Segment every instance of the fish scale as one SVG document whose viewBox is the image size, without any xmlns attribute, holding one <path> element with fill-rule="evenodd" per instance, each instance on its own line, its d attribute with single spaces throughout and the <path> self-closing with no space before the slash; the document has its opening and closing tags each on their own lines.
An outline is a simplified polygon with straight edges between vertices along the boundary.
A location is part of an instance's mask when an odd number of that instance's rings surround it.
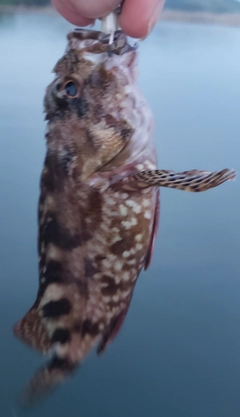
<svg viewBox="0 0 240 417">
<path fill-rule="evenodd" d="M 67 378 L 96 344 L 98 353 L 103 352 L 121 328 L 130 304 L 137 278 L 142 270 L 150 265 L 159 219 L 159 190 L 161 186 L 196 192 L 207 190 L 235 177 L 234 171 L 226 169 L 215 173 L 196 170 L 179 172 L 157 169 L 156 151 L 153 140 L 153 120 L 151 112 L 137 85 L 137 47 L 131 47 L 122 31 L 115 32 L 109 53 L 109 36 L 97 31 L 76 29 L 68 35 L 68 45 L 64 55 L 55 66 L 55 79 L 47 88 L 44 103 L 48 127 L 46 135 L 46 157 L 41 177 L 38 219 L 39 225 L 38 249 L 39 255 L 39 288 L 36 301 L 26 315 L 15 325 L 14 332 L 23 341 L 43 353 L 52 352 L 52 358 L 32 379 L 27 391 L 28 399 L 34 398 Z"/>
</svg>

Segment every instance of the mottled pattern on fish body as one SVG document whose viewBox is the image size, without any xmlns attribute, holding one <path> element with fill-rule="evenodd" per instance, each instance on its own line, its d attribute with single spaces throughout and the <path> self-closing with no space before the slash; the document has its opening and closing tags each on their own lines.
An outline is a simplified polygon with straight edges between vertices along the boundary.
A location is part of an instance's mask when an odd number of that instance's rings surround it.
<svg viewBox="0 0 240 417">
<path fill-rule="evenodd" d="M 141 94 L 136 82 L 136 50 L 128 45 L 126 37 L 121 31 L 117 32 L 111 50 L 108 44 L 109 37 L 95 31 L 75 30 L 68 35 L 69 43 L 65 54 L 55 67 L 56 77 L 47 89 L 45 99 L 45 110 L 48 123 L 46 157 L 41 179 L 41 189 L 39 205 L 39 289 L 36 301 L 24 318 L 15 326 L 15 333 L 27 343 L 44 353 L 54 351 L 53 360 L 32 379 L 29 390 L 30 396 L 43 392 L 49 387 L 64 379 L 98 342 L 98 352 L 102 352 L 117 334 L 125 318 L 131 299 L 136 281 L 141 270 L 149 265 L 158 224 L 159 210 L 159 186 L 175 188 L 194 192 L 205 191 L 235 177 L 235 172 L 227 169 L 214 173 L 196 170 L 180 172 L 158 170 L 152 135 L 152 117 L 150 109 Z"/>
<path fill-rule="evenodd" d="M 15 328 L 16 333 L 28 343 L 43 352 L 48 352 L 54 345 L 54 351 L 58 358 L 66 359 L 70 363 L 74 364 L 82 360 L 92 347 L 99 341 L 99 353 L 111 341 L 121 326 L 129 306 L 136 280 L 141 270 L 149 264 L 158 214 L 158 191 L 156 187 L 125 192 L 121 179 L 130 174 L 156 168 L 156 157 L 151 136 L 152 130 L 152 118 L 151 113 L 136 84 L 136 50 L 128 45 L 125 37 L 121 32 L 116 35 L 115 51 L 109 53 L 107 43 L 99 32 L 76 31 L 69 34 L 69 44 L 65 55 L 55 66 L 56 78 L 47 90 L 45 100 L 46 117 L 48 121 L 47 153 L 41 179 L 41 192 L 39 206 L 39 252 L 40 282 L 37 300 L 31 310 Z M 72 93 L 74 97 L 67 96 Z"/>
</svg>

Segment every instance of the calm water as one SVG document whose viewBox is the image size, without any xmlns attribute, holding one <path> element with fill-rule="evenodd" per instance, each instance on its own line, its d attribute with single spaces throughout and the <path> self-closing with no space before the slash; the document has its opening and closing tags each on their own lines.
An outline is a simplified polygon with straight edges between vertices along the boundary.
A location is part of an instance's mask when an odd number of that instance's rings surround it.
<svg viewBox="0 0 240 417">
<path fill-rule="evenodd" d="M 139 280 L 128 316 L 120 334 L 100 360 L 92 353 L 72 380 L 63 386 L 37 408 L 21 412 L 16 405 L 16 399 L 25 383 L 42 362 L 42 357 L 14 339 L 11 327 L 26 311 L 34 301 L 37 289 L 36 216 L 39 177 L 45 151 L 42 100 L 45 87 L 52 78 L 50 72 L 65 47 L 65 35 L 71 27 L 60 18 L 33 16 L 0 17 L 0 113 L 1 221 L 0 354 L 1 416 L 67 417 L 240 417 L 240 333 L 239 329 L 240 317 L 240 179 L 203 194 L 195 195 L 173 190 L 161 190 L 161 223 L 153 261 L 150 269 Z M 149 39 L 140 45 L 140 85 L 151 105 L 156 119 L 156 138 L 160 168 L 183 170 L 196 168 L 213 170 L 231 166 L 240 171 L 240 29 L 164 23 L 157 27 Z"/>
</svg>

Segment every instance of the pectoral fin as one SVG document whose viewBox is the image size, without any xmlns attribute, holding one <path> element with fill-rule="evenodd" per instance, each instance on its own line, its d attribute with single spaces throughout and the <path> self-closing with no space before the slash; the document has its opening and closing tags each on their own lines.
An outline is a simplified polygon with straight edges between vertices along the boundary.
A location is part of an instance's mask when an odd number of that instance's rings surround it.
<svg viewBox="0 0 240 417">
<path fill-rule="evenodd" d="M 218 186 L 223 183 L 229 180 L 234 180 L 236 177 L 236 173 L 234 170 L 224 169 L 225 170 L 213 172 L 194 170 L 179 172 L 164 170 L 144 171 L 128 177 L 123 188 L 128 189 L 134 189 L 134 187 L 143 188 L 155 186 L 172 188 L 192 192 L 202 192 Z"/>
</svg>

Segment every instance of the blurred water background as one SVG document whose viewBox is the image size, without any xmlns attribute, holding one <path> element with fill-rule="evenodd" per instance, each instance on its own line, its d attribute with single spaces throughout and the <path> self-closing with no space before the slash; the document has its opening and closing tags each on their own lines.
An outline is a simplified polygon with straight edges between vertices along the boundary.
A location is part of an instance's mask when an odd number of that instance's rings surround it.
<svg viewBox="0 0 240 417">
<path fill-rule="evenodd" d="M 23 386 L 42 362 L 42 358 L 16 340 L 12 334 L 12 325 L 24 314 L 34 301 L 37 289 L 37 228 L 36 217 L 39 178 L 45 151 L 42 101 L 45 87 L 52 79 L 51 71 L 56 61 L 63 53 L 66 43 L 65 36 L 71 26 L 58 16 L 22 13 L 17 15 L 0 15 L 0 138 L 1 142 L 0 159 L 1 180 L 0 185 L 1 276 L 0 293 L 0 326 L 1 332 L 0 355 L 0 417 L 23 416 L 50 417 L 239 417 L 240 413 L 240 337 L 239 333 L 240 311 L 240 179 L 202 194 L 192 194 L 166 189 L 161 189 L 161 222 L 152 265 L 139 279 L 127 318 L 119 336 L 99 360 L 93 352 L 70 382 L 60 388 L 42 404 L 31 410 L 19 410 L 16 400 Z M 157 26 L 151 36 L 140 45 L 140 85 L 154 112 L 156 127 L 155 136 L 160 168 L 182 170 L 195 168 L 214 170 L 230 167 L 240 170 L 240 28 L 163 22 Z"/>
</svg>

